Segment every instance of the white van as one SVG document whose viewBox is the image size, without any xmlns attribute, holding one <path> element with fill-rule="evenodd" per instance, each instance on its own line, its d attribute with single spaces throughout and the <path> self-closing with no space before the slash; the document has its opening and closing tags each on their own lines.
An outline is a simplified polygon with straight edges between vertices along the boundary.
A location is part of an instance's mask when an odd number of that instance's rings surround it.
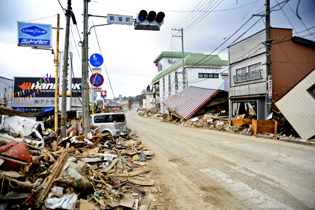
<svg viewBox="0 0 315 210">
<path fill-rule="evenodd" d="M 127 123 L 127 121 L 124 113 L 98 113 L 100 114 L 95 114 L 91 115 L 91 125 L 97 127 L 99 127 L 97 131 L 99 133 L 103 133 L 110 132 L 113 137 L 117 137 L 121 135 L 123 136 L 128 134 Z"/>
</svg>

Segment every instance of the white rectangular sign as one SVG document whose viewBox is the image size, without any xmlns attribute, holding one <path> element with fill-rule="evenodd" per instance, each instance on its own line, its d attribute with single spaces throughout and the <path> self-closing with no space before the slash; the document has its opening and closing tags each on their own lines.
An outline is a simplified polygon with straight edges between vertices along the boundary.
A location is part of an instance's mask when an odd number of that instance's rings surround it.
<svg viewBox="0 0 315 210">
<path fill-rule="evenodd" d="M 120 15 L 114 14 L 107 14 L 107 23 L 110 24 L 120 24 L 129 25 L 133 25 L 133 16 Z"/>
<path fill-rule="evenodd" d="M 269 98 L 272 98 L 272 81 L 271 76 L 268 76 L 268 92 Z"/>
</svg>

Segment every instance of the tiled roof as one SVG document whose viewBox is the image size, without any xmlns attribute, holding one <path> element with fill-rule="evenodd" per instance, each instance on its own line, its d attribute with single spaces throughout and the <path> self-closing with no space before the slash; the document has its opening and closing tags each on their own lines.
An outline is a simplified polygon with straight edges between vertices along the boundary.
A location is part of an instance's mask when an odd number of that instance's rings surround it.
<svg viewBox="0 0 315 210">
<path fill-rule="evenodd" d="M 215 89 L 202 88 L 198 87 L 191 86 L 187 88 L 163 101 L 163 104 L 173 112 L 178 115 L 186 119 L 190 118 L 195 113 L 203 106 L 213 97 L 221 90 Z"/>
</svg>

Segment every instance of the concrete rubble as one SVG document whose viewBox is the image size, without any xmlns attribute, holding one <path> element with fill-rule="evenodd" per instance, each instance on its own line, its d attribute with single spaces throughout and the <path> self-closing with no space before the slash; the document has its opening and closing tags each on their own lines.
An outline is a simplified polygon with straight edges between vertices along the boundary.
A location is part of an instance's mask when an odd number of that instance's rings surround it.
<svg viewBox="0 0 315 210">
<path fill-rule="evenodd" d="M 137 138 L 136 131 L 131 131 L 127 136 L 114 138 L 107 133 L 97 133 L 97 128 L 91 126 L 91 131 L 96 131 L 89 137 L 82 135 L 82 126 L 80 120 L 73 120 L 67 130 L 67 136 L 63 138 L 55 134 L 51 128 L 41 131 L 34 122 L 28 121 L 26 125 L 22 118 L 20 123 L 8 122 L 0 131 L 0 209 L 99 209 L 154 209 L 153 202 L 155 198 L 153 191 L 155 187 L 155 174 L 150 169 L 150 161 L 155 155 Z M 18 126 L 25 127 L 28 125 L 28 132 L 21 130 Z"/>
</svg>

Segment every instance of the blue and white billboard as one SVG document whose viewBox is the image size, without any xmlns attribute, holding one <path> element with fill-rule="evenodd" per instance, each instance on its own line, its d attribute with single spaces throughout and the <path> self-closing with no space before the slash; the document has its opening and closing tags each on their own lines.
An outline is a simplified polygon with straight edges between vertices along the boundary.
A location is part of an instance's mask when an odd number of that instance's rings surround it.
<svg viewBox="0 0 315 210">
<path fill-rule="evenodd" d="M 52 46 L 51 35 L 52 37 L 51 31 L 52 33 L 51 27 L 52 29 L 51 25 L 45 24 L 28 23 L 22 22 L 17 22 L 18 24 L 18 46 L 36 47 L 41 48 L 51 48 Z"/>
</svg>

